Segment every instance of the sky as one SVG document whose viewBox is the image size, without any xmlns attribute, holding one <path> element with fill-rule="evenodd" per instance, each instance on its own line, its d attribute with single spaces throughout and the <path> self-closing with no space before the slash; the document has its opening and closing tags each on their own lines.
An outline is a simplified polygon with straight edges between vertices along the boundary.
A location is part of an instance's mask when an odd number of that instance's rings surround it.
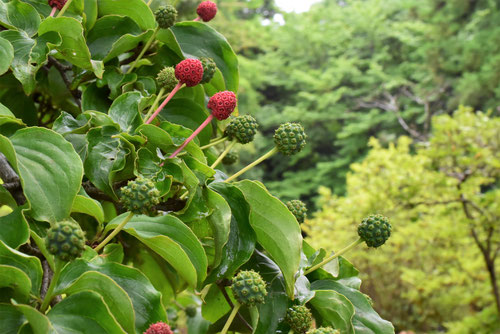
<svg viewBox="0 0 500 334">
<path fill-rule="evenodd" d="M 319 1 L 320 0 L 275 0 L 276 4 L 281 8 L 286 11 L 290 11 L 301 12 L 307 11 L 309 9 L 311 5 Z"/>
</svg>

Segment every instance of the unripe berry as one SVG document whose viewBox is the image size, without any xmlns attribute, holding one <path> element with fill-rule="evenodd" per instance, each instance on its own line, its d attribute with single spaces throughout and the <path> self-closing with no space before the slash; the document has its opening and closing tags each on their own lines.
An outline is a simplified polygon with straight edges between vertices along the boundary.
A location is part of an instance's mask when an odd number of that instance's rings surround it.
<svg viewBox="0 0 500 334">
<path fill-rule="evenodd" d="M 332 328 L 333 327 L 319 327 L 321 328 L 314 329 L 307 332 L 307 334 L 340 334 L 340 331 Z"/>
<path fill-rule="evenodd" d="M 222 159 L 222 163 L 225 165 L 231 165 L 237 162 L 239 158 L 238 154 L 236 153 L 230 152 Z"/>
<path fill-rule="evenodd" d="M 157 323 L 150 325 L 150 327 L 143 333 L 146 334 L 173 334 L 173 332 L 170 327 L 170 326 L 163 322 L 157 322 Z"/>
<path fill-rule="evenodd" d="M 286 203 L 287 207 L 290 211 L 296 218 L 299 223 L 303 223 L 305 219 L 307 216 L 307 208 L 305 204 L 302 201 L 298 200 L 291 200 Z"/>
<path fill-rule="evenodd" d="M 48 0 L 48 2 L 49 6 L 54 7 L 55 7 L 59 10 L 61 10 L 64 6 L 66 4 L 67 0 Z"/>
<path fill-rule="evenodd" d="M 45 242 L 47 250 L 57 258 L 63 261 L 69 261 L 81 256 L 85 246 L 85 237 L 80 225 L 72 221 L 66 220 L 65 221 L 57 222 L 48 230 Z"/>
<path fill-rule="evenodd" d="M 277 147 L 280 152 L 286 155 L 293 155 L 301 151 L 305 145 L 307 136 L 304 131 L 302 125 L 295 123 L 283 123 L 275 132 L 274 137 L 274 141 Z"/>
<path fill-rule="evenodd" d="M 197 13 L 201 19 L 205 22 L 207 22 L 211 20 L 216 16 L 217 12 L 217 7 L 215 3 L 211 1 L 204 1 L 198 6 L 197 11 Z"/>
<path fill-rule="evenodd" d="M 231 139 L 235 139 L 242 144 L 246 144 L 253 141 L 258 128 L 258 124 L 252 116 L 248 115 L 243 115 L 235 118 L 229 123 L 225 130 L 224 135 Z"/>
<path fill-rule="evenodd" d="M 159 27 L 163 29 L 167 29 L 174 25 L 176 21 L 178 13 L 175 7 L 174 7 L 170 5 L 166 5 L 168 6 L 163 6 L 157 9 L 155 13 L 156 20 L 158 23 Z"/>
<path fill-rule="evenodd" d="M 358 227 L 358 233 L 359 237 L 365 241 L 368 247 L 372 247 L 376 248 L 381 246 L 387 241 L 391 234 L 392 227 L 387 218 L 381 215 L 370 215 L 364 219 Z"/>
<path fill-rule="evenodd" d="M 231 91 L 222 91 L 224 92 L 219 92 L 213 95 L 210 99 L 206 107 L 211 110 L 214 117 L 219 120 L 223 120 L 227 119 L 234 110 L 236 106 L 237 102 L 236 95 Z"/>
<path fill-rule="evenodd" d="M 212 58 L 202 57 L 200 58 L 203 68 L 203 77 L 200 83 L 203 84 L 207 83 L 211 81 L 216 71 L 216 65 Z"/>
<path fill-rule="evenodd" d="M 195 86 L 200 83 L 203 77 L 203 67 L 201 62 L 197 59 L 186 59 L 177 64 L 175 71 L 175 76 L 181 83 L 186 84 L 187 87 L 191 87 Z"/>
<path fill-rule="evenodd" d="M 266 294 L 267 296 L 266 284 L 260 275 L 260 274 L 252 270 L 247 271 L 240 271 L 237 276 L 233 278 L 231 288 L 234 295 L 240 304 L 248 306 L 255 306 L 253 305 L 264 303 Z"/>
<path fill-rule="evenodd" d="M 288 309 L 286 315 L 285 319 L 293 331 L 294 333 L 301 334 L 305 334 L 310 328 L 312 324 L 312 315 L 310 311 L 306 306 L 300 305 L 295 305 Z"/>
<path fill-rule="evenodd" d="M 156 79 L 158 84 L 158 86 L 163 88 L 168 92 L 172 91 L 179 81 L 177 79 L 175 75 L 175 69 L 172 67 L 165 67 L 164 69 L 159 72 Z"/>
<path fill-rule="evenodd" d="M 120 201 L 127 210 L 135 214 L 155 215 L 156 211 L 155 207 L 159 202 L 160 193 L 151 180 L 139 177 L 135 180 L 129 181 L 127 186 L 121 187 Z"/>
</svg>

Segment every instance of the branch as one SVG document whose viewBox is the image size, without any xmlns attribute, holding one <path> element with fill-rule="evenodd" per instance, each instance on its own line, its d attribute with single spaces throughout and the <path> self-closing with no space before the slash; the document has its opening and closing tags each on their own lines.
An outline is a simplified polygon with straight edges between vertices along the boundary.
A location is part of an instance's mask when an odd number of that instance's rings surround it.
<svg viewBox="0 0 500 334">
<path fill-rule="evenodd" d="M 42 262 L 43 274 L 41 290 L 41 292 L 40 296 L 41 300 L 44 300 L 52 277 L 52 272 L 48 263 L 45 259 Z"/>
<path fill-rule="evenodd" d="M 18 205 L 22 205 L 27 201 L 23 193 L 19 177 L 16 172 L 12 168 L 4 154 L 0 153 L 0 177 L 4 183 L 3 187 L 9 191 L 15 200 Z"/>
<path fill-rule="evenodd" d="M 59 72 L 67 88 L 75 99 L 75 101 L 79 108 L 81 108 L 81 103 L 80 99 L 81 97 L 81 93 L 79 90 L 71 88 L 71 82 L 68 78 L 65 72 L 69 70 L 71 70 L 72 66 L 66 66 L 57 61 L 55 58 L 49 56 L 48 58 L 48 62 L 49 64 L 54 66 Z"/>
<path fill-rule="evenodd" d="M 218 287 L 221 291 L 228 304 L 230 305 L 231 309 L 234 308 L 234 305 L 228 295 L 224 285 L 218 282 L 217 285 Z M 242 315 L 238 312 L 237 315 L 238 317 L 249 330 L 253 332 L 253 329 L 250 324 L 246 321 Z"/>
</svg>

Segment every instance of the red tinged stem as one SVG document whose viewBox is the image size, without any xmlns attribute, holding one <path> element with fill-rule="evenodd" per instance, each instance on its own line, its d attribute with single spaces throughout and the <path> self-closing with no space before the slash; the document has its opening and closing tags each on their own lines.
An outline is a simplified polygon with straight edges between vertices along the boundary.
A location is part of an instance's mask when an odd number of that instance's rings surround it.
<svg viewBox="0 0 500 334">
<path fill-rule="evenodd" d="M 201 19 L 199 16 L 193 20 L 194 22 L 202 20 Z"/>
<path fill-rule="evenodd" d="M 172 99 L 175 94 L 179 91 L 183 84 L 179 82 L 162 103 L 157 109 L 145 123 L 146 124 L 150 124 L 156 117 L 170 100 Z"/>
<path fill-rule="evenodd" d="M 213 114 L 210 114 L 204 122 L 187 138 L 183 143 L 169 158 L 173 158 L 185 148 L 187 144 L 193 140 L 212 120 L 214 118 Z"/>
<path fill-rule="evenodd" d="M 57 7 L 53 7 L 51 12 L 49 16 L 52 17 L 54 17 L 55 13 L 56 13 Z"/>
</svg>

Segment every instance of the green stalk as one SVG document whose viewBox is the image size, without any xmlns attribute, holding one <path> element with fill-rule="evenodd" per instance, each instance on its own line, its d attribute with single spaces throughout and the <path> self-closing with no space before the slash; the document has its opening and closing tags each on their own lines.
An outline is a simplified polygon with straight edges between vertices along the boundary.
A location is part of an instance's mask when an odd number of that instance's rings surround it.
<svg viewBox="0 0 500 334">
<path fill-rule="evenodd" d="M 214 163 L 210 166 L 212 169 L 216 167 L 230 151 L 234 146 L 236 143 L 236 141 L 232 141 L 221 154 Z"/>
<path fill-rule="evenodd" d="M 55 263 L 54 273 L 52 278 L 48 289 L 42 304 L 39 310 L 43 313 L 46 311 L 50 303 L 54 296 L 53 297 L 53 292 L 58 280 L 60 276 L 61 271 L 64 266 L 65 262 L 62 261 L 56 258 Z"/>
<path fill-rule="evenodd" d="M 135 213 L 129 212 L 128 216 L 107 236 L 98 246 L 93 249 L 97 252 L 98 252 L 123 229 L 124 226 L 131 220 Z"/>
<path fill-rule="evenodd" d="M 165 90 L 165 89 L 163 86 L 158 93 L 158 94 L 154 102 L 148 111 L 144 119 L 144 121 L 148 120 L 150 116 L 151 116 L 153 112 L 156 108 Z"/>
<path fill-rule="evenodd" d="M 305 271 L 304 275 L 306 275 L 316 270 L 334 259 L 342 255 L 358 245 L 363 242 L 363 238 L 360 238 L 354 242 L 341 250 L 340 251 L 325 259 L 321 262 Z"/>
<path fill-rule="evenodd" d="M 263 161 L 271 157 L 278 152 L 278 148 L 274 146 L 274 148 L 259 158 L 230 177 L 223 182 L 229 182 L 235 179 L 247 171 L 259 164 Z"/>
<path fill-rule="evenodd" d="M 241 306 L 238 302 L 235 302 L 235 303 L 234 307 L 221 332 L 221 334 L 225 334 L 227 333 L 229 328 L 238 312 L 238 311 Z"/>
<path fill-rule="evenodd" d="M 72 0 L 68 0 L 63 7 L 56 17 L 57 18 L 62 16 L 69 6 L 71 4 Z"/>
<path fill-rule="evenodd" d="M 223 137 L 213 141 L 212 141 L 208 144 L 201 147 L 200 148 L 201 150 L 205 150 L 206 149 L 219 144 L 224 142 L 229 139 L 227 138 L 229 137 Z"/>
<path fill-rule="evenodd" d="M 143 49 L 141 51 L 139 55 L 136 59 L 132 64 L 126 73 L 127 74 L 131 73 L 134 68 L 137 64 L 140 59 L 142 58 L 145 53 L 149 48 L 154 40 L 156 36 L 159 31 L 160 27 L 157 27 L 154 32 L 153 34 L 147 42 Z"/>
</svg>

